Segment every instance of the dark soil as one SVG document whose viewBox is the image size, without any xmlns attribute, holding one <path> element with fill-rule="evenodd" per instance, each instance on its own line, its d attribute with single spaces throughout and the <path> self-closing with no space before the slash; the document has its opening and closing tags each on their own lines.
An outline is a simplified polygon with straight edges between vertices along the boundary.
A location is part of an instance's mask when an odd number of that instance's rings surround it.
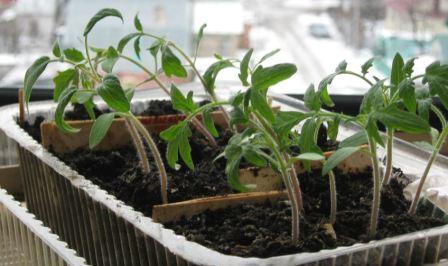
<svg viewBox="0 0 448 266">
<path fill-rule="evenodd" d="M 223 253 L 246 257 L 267 257 L 283 255 L 301 252 L 314 252 L 324 249 L 331 249 L 341 246 L 351 245 L 358 242 L 366 242 L 370 240 L 366 234 L 369 225 L 372 190 L 372 182 L 370 173 L 351 175 L 336 173 L 338 193 L 338 206 L 337 221 L 334 227 L 338 239 L 333 238 L 321 225 L 326 223 L 330 208 L 328 185 L 328 178 L 321 178 L 318 172 L 299 176 L 303 193 L 304 208 L 300 221 L 300 242 L 295 246 L 290 240 L 290 232 L 291 224 L 289 204 L 285 201 L 280 201 L 275 203 L 267 202 L 263 204 L 244 204 L 240 206 L 213 211 L 208 211 L 190 218 L 183 218 L 177 222 L 165 225 L 177 233 L 183 235 L 188 239 L 199 243 Z M 420 210 L 419 216 L 411 216 L 406 213 L 410 204 L 404 199 L 402 191 L 405 185 L 394 179 L 383 189 L 377 239 L 398 235 L 438 226 L 445 224 L 442 220 L 430 217 L 428 210 Z"/>
<path fill-rule="evenodd" d="M 89 120 L 90 118 L 84 106 L 80 104 L 74 104 L 73 106 L 73 110 L 65 112 L 65 120 Z M 96 117 L 100 116 L 101 114 L 111 112 L 108 110 L 102 110 L 98 109 L 95 105 L 94 110 L 94 112 Z"/>
<path fill-rule="evenodd" d="M 127 204 L 150 217 L 153 205 L 161 204 L 159 173 L 148 150 L 148 156 L 151 163 L 151 172 L 147 174 L 142 173 L 136 153 L 132 145 L 121 149 L 110 151 L 102 151 L 80 150 L 61 156 L 62 161 L 99 186 Z M 185 165 L 181 164 L 181 168 L 177 171 L 171 168 L 165 163 L 169 179 L 168 198 L 169 202 L 176 202 L 195 198 L 228 194 L 233 192 L 229 186 L 224 171 L 226 162 L 222 159 L 212 162 L 223 150 L 231 135 L 229 131 L 221 131 L 221 135 L 217 140 L 220 147 L 216 148 L 210 147 L 203 137 L 196 133 L 191 137 L 190 142 L 192 149 L 192 156 L 195 163 L 194 171 L 188 169 Z M 154 135 L 153 136 L 165 161 L 166 144 L 164 141 Z"/>
<path fill-rule="evenodd" d="M 41 137 L 40 124 L 45 120 L 43 116 L 37 116 L 34 122 L 35 123 L 30 124 L 27 120 L 22 126 L 23 130 L 26 132 L 34 139 L 39 143 L 41 143 Z"/>
</svg>

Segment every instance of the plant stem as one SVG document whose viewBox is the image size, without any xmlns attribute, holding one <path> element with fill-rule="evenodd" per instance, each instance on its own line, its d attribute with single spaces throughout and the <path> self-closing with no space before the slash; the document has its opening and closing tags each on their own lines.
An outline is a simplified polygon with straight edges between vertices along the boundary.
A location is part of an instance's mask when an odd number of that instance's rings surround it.
<svg viewBox="0 0 448 266">
<path fill-rule="evenodd" d="M 125 122 L 129 132 L 132 138 L 134 145 L 136 148 L 141 164 L 142 169 L 144 173 L 149 173 L 150 171 L 150 167 L 147 155 L 141 138 L 135 126 L 130 120 L 129 118 L 125 118 Z"/>
<path fill-rule="evenodd" d="M 393 130 L 389 128 L 387 130 L 387 134 L 386 153 L 386 166 L 385 173 L 383 178 L 383 182 L 384 184 L 388 184 L 390 180 L 391 172 L 392 174 L 393 156 L 393 152 L 394 130 Z"/>
<path fill-rule="evenodd" d="M 373 86 L 373 83 L 368 79 L 366 77 L 354 72 L 350 71 L 344 71 L 339 74 L 341 74 L 352 75 L 357 77 L 363 80 L 371 86 Z"/>
<path fill-rule="evenodd" d="M 166 86 L 157 78 L 157 76 L 139 62 L 131 58 L 121 54 L 119 56 L 124 59 L 134 64 L 140 68 L 152 78 L 167 95 L 170 96 L 170 92 Z M 216 141 L 212 135 L 210 133 L 204 126 L 201 121 L 200 122 L 197 118 L 193 118 L 191 121 L 196 128 L 209 142 L 212 147 L 217 147 L 218 145 Z"/>
<path fill-rule="evenodd" d="M 292 222 L 291 220 L 292 226 L 292 241 L 293 243 L 297 243 L 299 239 L 300 231 L 300 213 L 303 207 L 302 196 L 300 185 L 294 165 L 293 164 L 289 171 L 289 175 L 290 185 L 292 185 L 293 195 L 293 196 L 294 197 L 290 198 L 290 202 L 295 201 L 295 207 L 291 208 L 292 216 Z M 284 152 L 284 157 L 286 161 L 289 161 L 289 157 L 290 156 L 285 153 Z"/>
<path fill-rule="evenodd" d="M 284 184 L 287 189 L 288 197 L 291 203 L 291 235 L 293 243 L 297 243 L 299 238 L 300 226 L 299 220 L 300 218 L 300 211 L 303 205 L 301 195 L 300 185 L 293 165 L 290 169 L 288 174 L 288 166 L 289 155 L 286 153 L 281 154 L 278 144 L 273 136 L 269 132 L 266 127 L 268 125 L 261 125 L 251 119 L 250 124 L 261 132 L 269 145 L 272 152 L 279 163 L 279 170 Z"/>
<path fill-rule="evenodd" d="M 336 221 L 337 209 L 337 194 L 335 176 L 332 170 L 328 174 L 329 178 L 330 190 L 330 200 L 331 204 L 330 217 L 330 222 L 333 226 L 334 225 Z"/>
<path fill-rule="evenodd" d="M 155 143 L 147 130 L 144 126 L 135 116 L 131 114 L 130 118 L 131 116 L 132 121 L 136 127 L 147 143 L 155 160 L 157 166 L 159 171 L 160 176 L 161 192 L 163 204 L 167 204 L 168 202 L 167 191 L 167 184 L 168 180 L 166 170 L 161 156 L 156 144 Z"/>
<path fill-rule="evenodd" d="M 370 222 L 369 235 L 370 239 L 375 237 L 377 231 L 377 227 L 379 211 L 381 192 L 381 179 L 380 175 L 378 159 L 377 154 L 377 145 L 374 139 L 369 135 L 368 140 L 369 146 L 371 159 L 373 168 L 373 176 L 374 190 L 372 202 L 371 217 Z"/>
<path fill-rule="evenodd" d="M 85 49 L 87 60 L 92 71 L 94 76 L 98 78 L 99 78 L 99 76 L 95 69 L 94 68 L 92 64 L 90 55 L 89 50 L 88 42 L 88 38 L 89 37 L 85 36 L 84 41 Z"/>
<path fill-rule="evenodd" d="M 412 202 L 411 206 L 409 210 L 409 214 L 414 215 L 416 212 L 419 200 L 421 195 L 422 189 L 432 165 L 436 158 L 448 134 L 448 127 L 447 127 L 445 128 L 444 128 L 438 139 L 433 151 L 429 159 L 422 176 L 419 183 L 417 190 Z"/>
<path fill-rule="evenodd" d="M 412 76 L 412 80 L 416 80 L 425 76 L 424 74 L 419 74 L 421 75 L 417 75 L 413 77 Z"/>
</svg>

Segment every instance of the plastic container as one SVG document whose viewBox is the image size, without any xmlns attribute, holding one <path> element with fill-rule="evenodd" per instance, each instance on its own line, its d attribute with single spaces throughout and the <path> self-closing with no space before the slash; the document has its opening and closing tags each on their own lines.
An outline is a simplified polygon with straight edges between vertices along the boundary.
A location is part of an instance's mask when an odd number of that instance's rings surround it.
<svg viewBox="0 0 448 266">
<path fill-rule="evenodd" d="M 92 264 L 99 265 L 149 265 L 301 265 L 347 265 L 412 263 L 435 262 L 448 257 L 448 226 L 440 227 L 377 241 L 313 253 L 305 253 L 261 259 L 255 258 L 246 258 L 224 255 L 193 242 L 189 241 L 129 207 L 72 170 L 46 150 L 15 124 L 14 118 L 17 114 L 17 106 L 10 106 L 0 110 L 0 128 L 19 145 L 20 160 L 23 164 L 24 187 L 26 188 L 26 199 L 30 209 L 74 248 Z M 412 163 L 411 170 L 419 170 L 424 164 L 427 154 L 401 142 L 396 145 L 397 151 L 396 163 L 400 165 Z M 42 112 L 49 114 L 50 105 L 46 103 L 31 105 L 30 112 L 35 114 Z M 435 164 L 434 170 L 446 174 L 448 163 L 439 157 Z M 285 105 L 281 109 L 298 110 L 293 104 Z M 342 136 L 357 130 L 349 128 L 341 131 Z M 277 97 L 277 100 L 298 102 L 289 98 Z M 434 214 L 441 213 L 435 210 Z"/>
<path fill-rule="evenodd" d="M 8 195 L 5 190 L 0 189 L 0 265 L 15 265 L 19 266 L 26 265 L 85 265 L 85 259 L 77 256 L 75 251 L 67 248 L 67 244 L 59 240 L 57 236 L 51 233 L 50 229 L 43 226 L 41 221 L 36 220 L 32 214 L 28 213 L 26 209 L 20 206 L 20 203 L 14 200 L 12 196 Z"/>
</svg>

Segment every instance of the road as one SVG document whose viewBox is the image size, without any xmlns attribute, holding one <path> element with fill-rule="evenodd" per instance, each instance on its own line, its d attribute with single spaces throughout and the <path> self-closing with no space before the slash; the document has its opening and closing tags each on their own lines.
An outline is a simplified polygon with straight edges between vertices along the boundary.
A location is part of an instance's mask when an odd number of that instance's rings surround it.
<svg viewBox="0 0 448 266">
<path fill-rule="evenodd" d="M 294 63 L 298 66 L 299 73 L 306 84 L 316 83 L 326 75 L 325 71 L 320 62 L 308 48 L 302 37 L 301 38 L 294 27 L 297 17 L 301 11 L 296 9 L 283 7 L 278 2 L 272 1 L 256 0 L 254 6 L 254 12 L 261 23 L 275 32 L 285 43 L 290 53 L 292 54 Z"/>
</svg>

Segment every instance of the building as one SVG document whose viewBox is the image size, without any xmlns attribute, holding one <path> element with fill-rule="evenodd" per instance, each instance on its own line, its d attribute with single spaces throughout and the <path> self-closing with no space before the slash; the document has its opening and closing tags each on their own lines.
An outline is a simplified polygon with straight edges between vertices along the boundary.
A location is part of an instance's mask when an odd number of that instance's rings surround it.
<svg viewBox="0 0 448 266">
<path fill-rule="evenodd" d="M 196 0 L 193 5 L 194 5 L 193 14 L 194 18 L 193 23 L 193 36 L 197 33 L 202 25 L 206 23 L 208 27 L 205 28 L 201 46 L 198 55 L 201 57 L 208 57 L 213 56 L 214 53 L 218 53 L 224 56 L 235 56 L 237 52 L 240 48 L 247 47 L 248 45 L 244 37 L 248 35 L 249 25 L 245 24 L 245 15 L 242 3 L 240 0 L 215 1 L 211 0 Z"/>
</svg>

